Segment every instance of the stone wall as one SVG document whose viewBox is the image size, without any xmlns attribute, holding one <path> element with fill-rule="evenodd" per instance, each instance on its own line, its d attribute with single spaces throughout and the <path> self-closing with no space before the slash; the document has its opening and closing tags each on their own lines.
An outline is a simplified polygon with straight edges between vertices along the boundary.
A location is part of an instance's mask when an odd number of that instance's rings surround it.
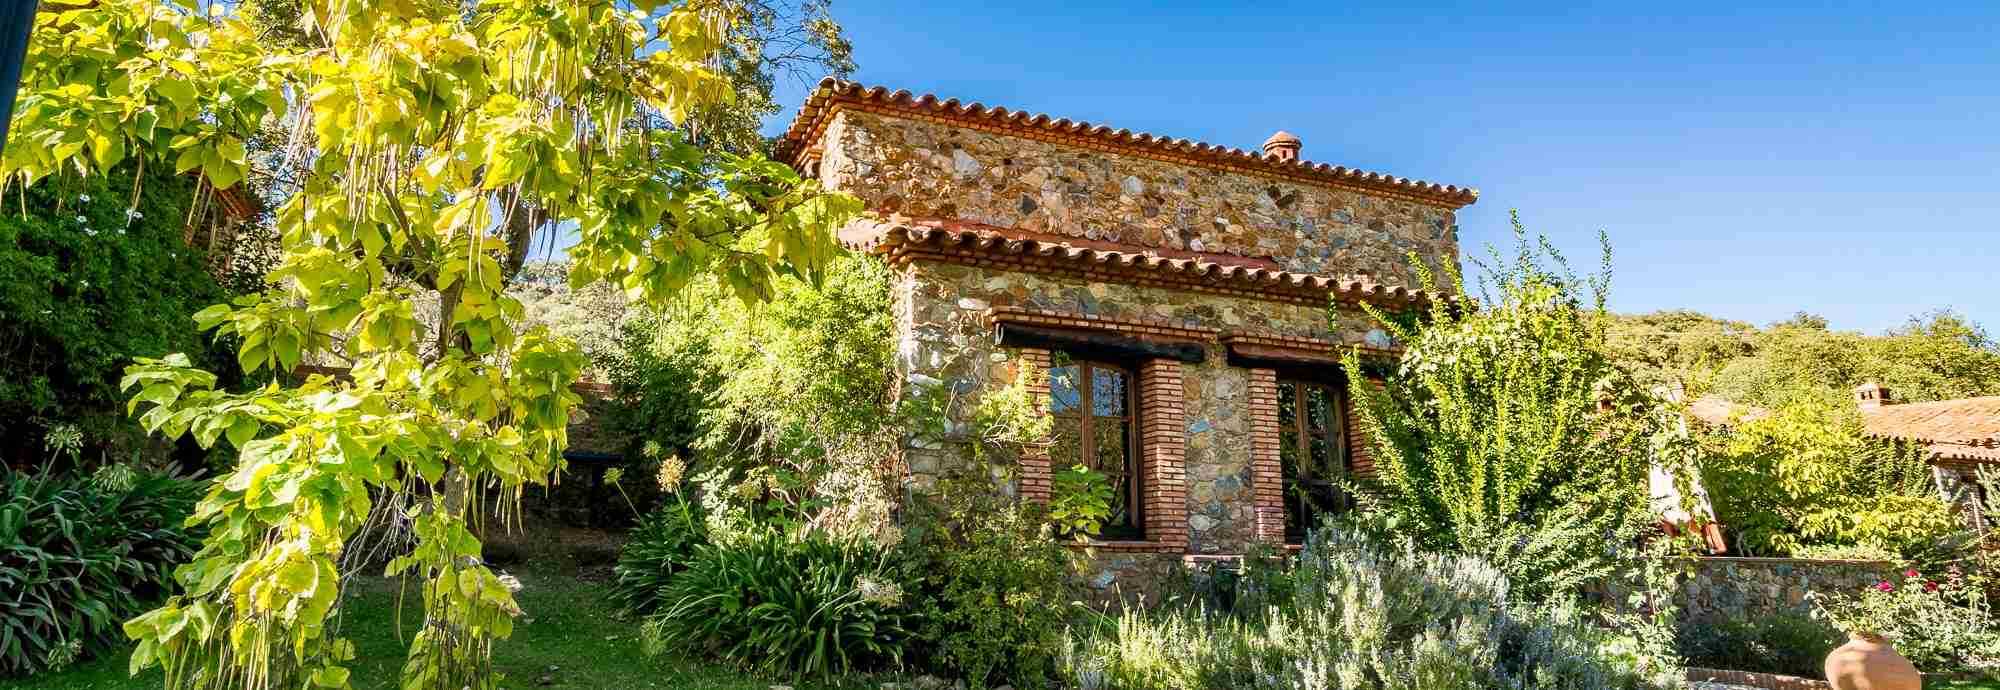
<svg viewBox="0 0 2000 690">
<path fill-rule="evenodd" d="M 859 196 L 871 212 L 950 219 L 1149 247 L 1272 258 L 1290 271 L 1328 275 L 1368 274 L 1390 284 L 1415 287 L 1407 256 L 1413 252 L 1433 267 L 1457 260 L 1457 230 L 1453 210 L 1415 202 L 1246 173 L 1222 171 L 928 121 L 845 109 L 837 114 L 824 133 L 819 177 L 827 186 Z"/>
<path fill-rule="evenodd" d="M 1684 620 L 1741 615 L 1752 617 L 1777 613 L 1810 614 L 1812 605 L 1806 598 L 1807 593 L 1857 592 L 1895 575 L 1895 564 L 1877 561 L 1828 560 L 1773 558 L 1710 557 L 1699 559 L 1694 576 L 1683 584 L 1678 601 Z M 1624 589 L 1612 588 L 1599 593 L 1609 604 L 1624 605 L 1626 598 Z"/>
<path fill-rule="evenodd" d="M 1338 334 L 1333 332 L 1327 308 L 1199 294 L 1162 288 L 1083 282 L 1054 277 L 921 261 L 903 268 L 897 279 L 898 336 L 897 370 L 903 387 L 942 387 L 968 399 L 1012 382 L 1022 353 L 997 346 L 985 312 L 994 307 L 1022 306 L 1116 319 L 1160 322 L 1222 330 L 1239 329 L 1357 343 L 1384 337 L 1358 309 L 1340 309 Z M 1241 554 L 1256 535 L 1255 505 L 1251 482 L 1250 370 L 1229 365 L 1221 344 L 1209 342 L 1206 361 L 1183 367 L 1187 554 Z M 911 445 L 903 453 L 914 483 L 922 487 L 965 461 L 952 448 Z M 1102 571 L 1153 570 L 1166 566 L 1137 555 L 1112 555 Z M 958 422 L 968 421 L 969 410 L 957 409 Z"/>
</svg>

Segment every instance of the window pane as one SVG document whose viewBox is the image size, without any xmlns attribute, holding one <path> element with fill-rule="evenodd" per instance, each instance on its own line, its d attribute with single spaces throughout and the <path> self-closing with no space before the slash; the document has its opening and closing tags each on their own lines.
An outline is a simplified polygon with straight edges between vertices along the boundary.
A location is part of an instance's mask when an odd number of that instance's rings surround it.
<svg viewBox="0 0 2000 690">
<path fill-rule="evenodd" d="M 1051 367 L 1050 374 L 1050 412 L 1060 414 L 1076 414 L 1081 407 L 1080 370 L 1076 364 Z"/>
<path fill-rule="evenodd" d="M 1129 424 L 1124 418 L 1110 417 L 1098 417 L 1093 419 L 1092 436 L 1094 442 L 1096 457 L 1096 468 L 1107 473 L 1122 473 L 1130 471 Z"/>
<path fill-rule="evenodd" d="M 1101 416 L 1122 416 L 1126 414 L 1126 390 L 1128 383 L 1124 372 L 1113 368 L 1094 366 L 1091 369 L 1093 379 L 1092 400 L 1093 414 Z"/>
<path fill-rule="evenodd" d="M 1135 510 L 1131 504 L 1132 482 L 1137 480 L 1130 445 L 1130 423 L 1122 418 L 1097 417 L 1092 419 L 1092 436 L 1097 470 L 1107 475 L 1114 492 L 1112 499 L 1113 517 L 1107 522 L 1112 525 L 1132 526 Z"/>
<path fill-rule="evenodd" d="M 1053 421 L 1049 454 L 1052 468 L 1059 470 L 1066 469 L 1085 460 L 1082 456 L 1081 429 L 1082 420 L 1074 417 L 1055 417 Z"/>
<path fill-rule="evenodd" d="M 1329 428 L 1330 414 L 1329 390 L 1322 386 L 1302 386 L 1308 394 L 1308 404 L 1309 428 L 1317 432 L 1322 431 Z"/>
<path fill-rule="evenodd" d="M 1278 384 L 1278 410 L 1279 422 L 1281 429 L 1295 429 L 1297 424 L 1296 403 L 1296 385 L 1288 382 Z"/>
</svg>

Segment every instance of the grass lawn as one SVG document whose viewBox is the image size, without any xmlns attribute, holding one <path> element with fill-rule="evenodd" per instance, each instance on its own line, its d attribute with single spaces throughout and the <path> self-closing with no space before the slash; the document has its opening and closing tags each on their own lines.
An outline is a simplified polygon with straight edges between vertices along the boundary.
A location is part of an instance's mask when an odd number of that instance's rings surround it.
<svg viewBox="0 0 2000 690">
<path fill-rule="evenodd" d="M 606 602 L 604 586 L 565 575 L 517 574 L 526 587 L 516 596 L 528 617 L 517 623 L 512 638 L 496 645 L 494 664 L 506 677 L 504 688 L 598 688 L 610 690 L 665 688 L 696 690 L 765 690 L 777 683 L 826 690 L 826 686 L 780 680 L 759 679 L 723 666 L 644 655 L 636 638 L 637 623 L 618 620 L 614 608 Z M 403 636 L 396 634 L 398 591 L 391 581 L 372 579 L 361 582 L 350 604 L 344 633 L 358 645 L 352 685 L 358 690 L 393 690 L 419 613 L 406 601 L 401 621 Z M 23 680 L 0 679 L 0 688 L 31 690 L 158 690 L 161 681 L 157 670 L 132 679 L 126 675 L 127 657 L 98 658 L 62 673 Z M 851 687 L 874 687 L 874 682 Z"/>
</svg>

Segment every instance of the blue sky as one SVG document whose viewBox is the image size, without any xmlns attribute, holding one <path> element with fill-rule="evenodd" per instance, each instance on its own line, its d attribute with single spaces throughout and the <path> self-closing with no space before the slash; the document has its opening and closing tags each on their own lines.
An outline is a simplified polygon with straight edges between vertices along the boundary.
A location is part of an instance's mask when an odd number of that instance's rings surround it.
<svg viewBox="0 0 2000 690">
<path fill-rule="evenodd" d="M 1529 229 L 1550 235 L 1581 269 L 1595 266 L 1597 230 L 1609 231 L 1614 248 L 1613 308 L 1630 312 L 1682 307 L 1762 324 L 1805 310 L 1829 317 L 1836 328 L 1874 332 L 1900 324 L 1914 313 L 1947 306 L 2000 331 L 2000 40 L 2000 4 L 1819 3 L 1784 6 L 1548 2 L 1542 9 L 1471 4 L 1410 9 L 1402 3 L 952 2 L 897 3 L 837 0 L 832 11 L 855 42 L 859 81 L 1251 149 L 1279 127 L 1300 135 L 1308 159 L 1481 189 L 1481 201 L 1459 215 L 1465 253 L 1510 240 L 1508 209 L 1518 209 Z M 795 106 L 805 88 L 789 83 L 783 94 Z M 790 121 L 789 111 L 767 123 L 773 134 Z"/>
</svg>

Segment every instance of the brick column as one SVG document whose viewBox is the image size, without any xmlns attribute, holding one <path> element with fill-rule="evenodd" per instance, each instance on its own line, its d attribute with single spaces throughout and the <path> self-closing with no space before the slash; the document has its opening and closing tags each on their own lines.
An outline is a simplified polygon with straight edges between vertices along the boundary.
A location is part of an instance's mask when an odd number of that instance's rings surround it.
<svg viewBox="0 0 2000 690">
<path fill-rule="evenodd" d="M 1185 473 L 1186 434 L 1185 393 L 1181 361 L 1154 358 L 1140 367 L 1139 394 L 1140 443 L 1144 522 L 1147 540 L 1164 546 L 1184 548 L 1189 543 L 1187 493 Z"/>
<path fill-rule="evenodd" d="M 1051 459 L 1045 446 L 1031 446 L 1023 450 L 1019 459 L 1019 491 L 1021 498 L 1046 503 L 1051 497 L 1052 478 Z M 1017 360 L 1016 377 L 1032 368 L 1032 376 L 1026 386 L 1037 408 L 1046 413 L 1049 393 L 1049 379 L 1051 364 L 1051 352 L 1045 349 L 1023 348 L 1014 353 Z"/>
<path fill-rule="evenodd" d="M 1285 508 L 1283 497 L 1277 379 L 1273 369 L 1257 368 L 1249 370 L 1248 400 L 1250 405 L 1251 463 L 1251 485 L 1253 497 L 1254 537 L 1261 542 L 1277 545 L 1285 541 Z"/>
<path fill-rule="evenodd" d="M 1342 391 L 1341 397 L 1342 415 L 1345 422 L 1346 436 L 1349 453 L 1349 470 L 1357 479 L 1372 480 L 1378 476 L 1374 461 L 1374 453 L 1369 436 L 1363 428 L 1360 418 L 1356 412 L 1357 396 L 1359 392 L 1351 389 Z M 1359 379 L 1367 385 L 1378 389 L 1382 384 L 1376 379 Z M 1351 386 L 1357 377 L 1349 379 Z"/>
</svg>

